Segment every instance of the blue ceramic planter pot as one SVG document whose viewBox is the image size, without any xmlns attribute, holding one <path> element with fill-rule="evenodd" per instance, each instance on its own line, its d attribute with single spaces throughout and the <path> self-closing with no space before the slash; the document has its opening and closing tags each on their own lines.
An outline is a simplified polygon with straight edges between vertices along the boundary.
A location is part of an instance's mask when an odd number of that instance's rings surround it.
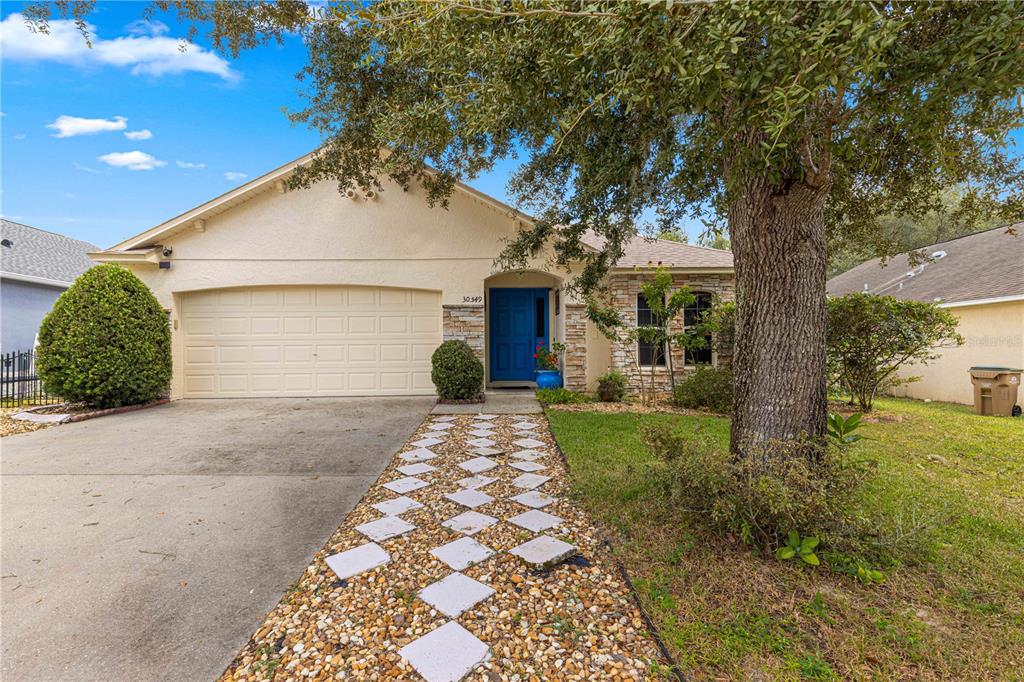
<svg viewBox="0 0 1024 682">
<path fill-rule="evenodd" d="M 562 378 L 558 370 L 536 370 L 536 383 L 538 388 L 543 389 L 558 388 L 562 386 Z"/>
</svg>

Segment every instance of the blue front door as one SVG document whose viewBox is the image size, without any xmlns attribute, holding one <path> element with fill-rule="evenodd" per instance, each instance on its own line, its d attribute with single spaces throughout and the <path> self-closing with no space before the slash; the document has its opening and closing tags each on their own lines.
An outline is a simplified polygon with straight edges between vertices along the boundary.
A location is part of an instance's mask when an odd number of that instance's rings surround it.
<svg viewBox="0 0 1024 682">
<path fill-rule="evenodd" d="M 490 357 L 490 381 L 533 381 L 535 365 L 534 352 L 538 343 L 548 344 L 548 290 L 536 288 L 491 288 L 490 292 L 489 313 Z"/>
</svg>

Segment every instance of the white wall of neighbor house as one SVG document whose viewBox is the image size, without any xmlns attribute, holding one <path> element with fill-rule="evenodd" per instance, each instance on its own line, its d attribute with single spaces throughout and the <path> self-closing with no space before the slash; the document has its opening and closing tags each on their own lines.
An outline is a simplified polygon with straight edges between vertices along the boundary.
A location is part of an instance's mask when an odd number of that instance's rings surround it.
<svg viewBox="0 0 1024 682">
<path fill-rule="evenodd" d="M 900 378 L 920 377 L 920 380 L 895 388 L 893 392 L 897 396 L 967 404 L 973 404 L 973 389 L 968 370 L 973 366 L 1004 366 L 1024 368 L 1024 300 L 1007 302 L 964 306 L 951 305 L 947 308 L 959 318 L 958 331 L 966 339 L 963 346 L 938 350 L 940 357 L 926 365 L 915 365 L 903 368 L 899 372 Z M 1024 395 L 1019 395 L 1018 402 L 1024 403 Z"/>
</svg>

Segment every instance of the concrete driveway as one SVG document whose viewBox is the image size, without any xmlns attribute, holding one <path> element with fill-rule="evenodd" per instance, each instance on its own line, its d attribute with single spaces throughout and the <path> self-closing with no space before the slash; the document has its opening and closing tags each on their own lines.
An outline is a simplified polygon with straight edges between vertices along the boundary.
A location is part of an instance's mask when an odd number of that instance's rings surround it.
<svg viewBox="0 0 1024 682">
<path fill-rule="evenodd" d="M 5 438 L 0 443 L 2 486 L 2 680 L 208 680 L 218 677 L 267 612 L 296 579 L 433 404 L 432 398 L 186 401 Z"/>
</svg>

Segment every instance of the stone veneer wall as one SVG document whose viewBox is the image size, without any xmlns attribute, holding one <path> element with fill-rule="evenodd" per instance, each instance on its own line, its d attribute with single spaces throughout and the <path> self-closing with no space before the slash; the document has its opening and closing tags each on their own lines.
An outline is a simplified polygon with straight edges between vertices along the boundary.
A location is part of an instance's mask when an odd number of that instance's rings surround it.
<svg viewBox="0 0 1024 682">
<path fill-rule="evenodd" d="M 564 317 L 563 321 L 565 352 L 563 362 L 563 376 L 565 388 L 576 391 L 585 391 L 587 387 L 587 347 L 586 342 L 587 322 L 585 306 L 577 305 L 563 305 Z"/>
<path fill-rule="evenodd" d="M 484 307 L 480 305 L 443 305 L 443 340 L 461 340 L 467 342 L 479 359 L 484 362 L 485 343 L 484 338 Z"/>
<path fill-rule="evenodd" d="M 735 299 L 735 280 L 732 274 L 675 274 L 672 281 L 675 286 L 689 286 L 692 292 L 708 292 L 719 301 L 731 301 Z M 639 273 L 614 274 L 610 277 L 609 288 L 613 302 L 624 314 L 625 318 L 632 324 L 636 324 L 636 299 L 641 290 L 640 283 L 650 276 Z M 637 370 L 632 359 L 635 355 L 635 348 L 632 353 L 623 344 L 611 343 L 611 366 L 627 375 L 629 382 L 628 390 L 634 394 L 638 393 L 640 385 Z M 666 392 L 670 390 L 668 367 L 656 367 L 655 372 L 655 384 L 657 392 Z M 672 359 L 676 379 L 694 368 L 684 366 L 683 351 L 674 348 Z M 673 329 L 679 332 L 683 331 L 682 317 L 681 313 Z M 644 382 L 648 381 L 650 376 L 648 368 L 644 369 Z M 718 362 L 724 358 L 715 358 Z"/>
</svg>

